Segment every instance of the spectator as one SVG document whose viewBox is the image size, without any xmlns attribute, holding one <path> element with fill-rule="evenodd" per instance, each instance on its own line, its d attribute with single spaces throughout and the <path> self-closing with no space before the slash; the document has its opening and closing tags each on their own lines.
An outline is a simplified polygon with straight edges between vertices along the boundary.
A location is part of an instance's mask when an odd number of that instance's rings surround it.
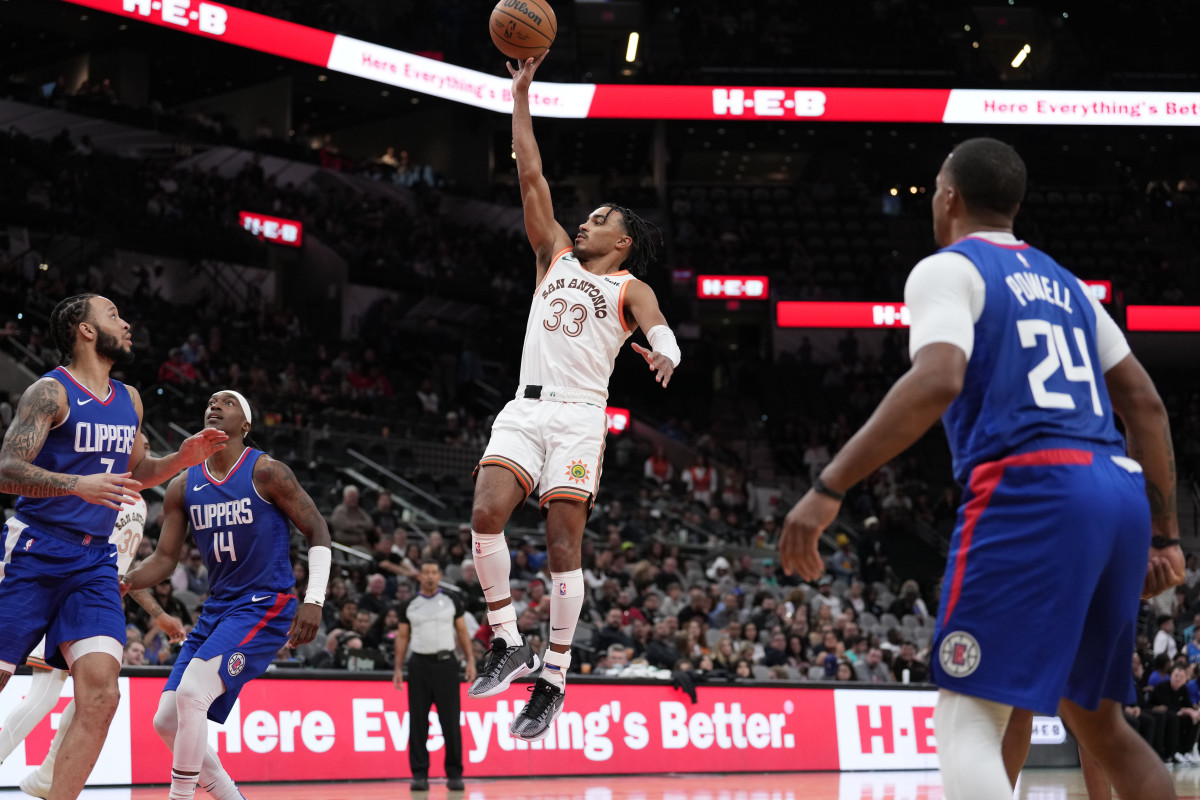
<svg viewBox="0 0 1200 800">
<path fill-rule="evenodd" d="M 371 517 L 360 505 L 360 494 L 357 486 L 351 484 L 344 487 L 342 495 L 342 502 L 335 506 L 330 519 L 329 525 L 334 541 L 345 546 L 369 552 L 371 538 L 374 534 L 375 522 Z"/>
<path fill-rule="evenodd" d="M 838 533 L 836 537 L 837 549 L 826 560 L 827 571 L 836 579 L 842 579 L 848 583 L 856 578 L 858 571 L 858 558 L 851 550 L 849 537 L 844 533 Z"/>
<path fill-rule="evenodd" d="M 868 583 L 885 581 L 890 565 L 890 560 L 882 536 L 882 531 L 879 519 L 875 516 L 868 516 L 863 523 L 864 535 L 859 544 L 859 561 L 862 571 L 863 580 Z"/>
<path fill-rule="evenodd" d="M 394 539 L 394 534 L 400 529 L 400 516 L 394 508 L 391 492 L 385 489 L 377 494 L 375 508 L 371 515 L 374 525 L 375 536 L 379 539 L 387 540 L 390 544 Z"/>
<path fill-rule="evenodd" d="M 770 640 L 764 648 L 764 652 L 762 664 L 769 667 L 780 666 L 788 663 L 787 642 L 785 635 L 781 630 L 776 630 L 771 636 Z"/>
<path fill-rule="evenodd" d="M 192 547 L 188 549 L 186 558 L 178 565 L 170 580 L 175 591 L 188 591 L 194 594 L 199 598 L 203 598 L 208 594 L 209 584 L 207 570 L 203 563 L 202 556 L 198 548 Z"/>
<path fill-rule="evenodd" d="M 612 645 L 618 645 L 622 648 L 633 648 L 633 641 L 626 633 L 624 629 L 623 614 L 620 608 L 614 607 L 607 612 L 604 625 L 597 629 L 596 635 L 595 646 L 598 650 L 606 650 Z"/>
<path fill-rule="evenodd" d="M 734 674 L 735 679 L 740 680 L 754 680 L 752 669 L 752 665 L 750 661 L 746 659 L 739 659 L 736 663 Z"/>
<path fill-rule="evenodd" d="M 865 683 L 886 683 L 892 681 L 887 665 L 883 662 L 881 649 L 877 647 L 868 648 L 865 658 L 855 665 L 855 672 L 858 680 Z"/>
<path fill-rule="evenodd" d="M 142 666 L 146 664 L 146 648 L 142 641 L 136 640 L 129 640 L 124 649 L 122 663 L 128 666 Z"/>
<path fill-rule="evenodd" d="M 912 615 L 922 618 L 928 618 L 929 614 L 924 602 L 921 598 L 919 586 L 915 580 L 906 580 L 902 585 L 901 595 L 891 605 L 888 610 L 900 620 L 907 615 Z"/>
<path fill-rule="evenodd" d="M 672 669 L 681 657 L 673 643 L 674 637 L 671 626 L 665 620 L 655 625 L 653 637 L 646 651 L 646 660 L 650 665 L 663 669 Z"/>
<path fill-rule="evenodd" d="M 904 641 L 901 646 L 899 654 L 894 658 L 892 665 L 892 676 L 895 681 L 903 683 L 924 683 L 928 681 L 929 673 L 928 667 L 917 659 L 915 645 L 910 641 Z"/>
<path fill-rule="evenodd" d="M 643 469 L 643 477 L 659 485 L 668 484 L 674 476 L 673 466 L 666 455 L 665 448 L 662 444 L 655 444 L 652 453 L 646 460 Z"/>
<path fill-rule="evenodd" d="M 618 676 L 627 668 L 629 662 L 628 653 L 625 647 L 615 642 L 605 649 L 606 657 L 606 665 L 596 670 L 595 674 L 601 675 Z"/>
<path fill-rule="evenodd" d="M 1169 659 L 1174 659 L 1178 651 L 1178 647 L 1174 635 L 1174 619 L 1168 614 L 1161 614 L 1157 619 L 1157 632 L 1154 639 L 1153 650 L 1155 655 L 1165 653 Z"/>
<path fill-rule="evenodd" d="M 359 598 L 358 605 L 360 613 L 364 612 L 373 615 L 381 614 L 389 607 L 389 599 L 385 594 L 386 580 L 382 574 L 375 573 L 368 576 L 367 583 L 367 591 Z"/>
<path fill-rule="evenodd" d="M 828 448 L 815 433 L 810 439 L 808 446 L 804 452 L 802 461 L 807 470 L 810 485 L 814 483 L 821 472 L 832 460 Z"/>
<path fill-rule="evenodd" d="M 718 489 L 718 479 L 716 469 L 710 464 L 707 456 L 702 453 L 697 456 L 695 464 L 684 471 L 682 478 L 692 501 L 704 506 L 711 506 Z"/>
<path fill-rule="evenodd" d="M 841 682 L 852 682 L 858 680 L 855 671 L 850 663 L 843 659 L 839 659 L 836 664 L 835 680 Z"/>
<path fill-rule="evenodd" d="M 842 614 L 843 609 L 841 599 L 832 595 L 832 588 L 833 578 L 829 575 L 823 575 L 818 582 L 818 593 L 810 602 L 810 613 L 819 617 L 823 608 L 827 608 L 831 618 L 835 618 Z"/>
<path fill-rule="evenodd" d="M 159 383 L 170 383 L 179 386 L 191 386 L 197 383 L 197 374 L 194 366 L 183 359 L 181 348 L 172 348 L 169 352 L 168 357 L 161 365 L 158 371 L 157 379 Z"/>
<path fill-rule="evenodd" d="M 1169 680 L 1161 682 L 1153 691 L 1151 695 L 1152 708 L 1156 711 L 1166 713 L 1168 718 L 1166 751 L 1173 752 L 1173 761 L 1180 764 L 1199 764 L 1200 758 L 1193 751 L 1196 744 L 1197 723 L 1200 719 L 1200 711 L 1192 701 L 1186 686 L 1189 672 L 1185 666 L 1175 665 L 1171 671 Z M 1172 735 L 1174 726 L 1169 721 L 1172 716 L 1178 721 L 1177 734 Z"/>
</svg>

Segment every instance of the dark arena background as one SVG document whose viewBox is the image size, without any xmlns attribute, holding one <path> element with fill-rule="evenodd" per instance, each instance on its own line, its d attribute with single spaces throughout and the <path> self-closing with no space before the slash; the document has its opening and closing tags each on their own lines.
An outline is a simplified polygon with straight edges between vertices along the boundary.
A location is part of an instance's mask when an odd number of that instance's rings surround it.
<svg viewBox="0 0 1200 800">
<path fill-rule="evenodd" d="M 463 700 L 460 723 L 470 800 L 754 800 L 940 798 L 929 650 L 959 498 L 941 425 L 854 489 L 820 543 L 828 578 L 812 584 L 782 573 L 776 546 L 783 517 L 909 365 L 904 283 L 911 267 L 934 250 L 930 207 L 938 167 L 955 144 L 977 135 L 1004 139 L 1024 157 L 1030 180 L 1015 232 L 1088 282 L 1155 381 L 1169 413 L 1178 468 L 1178 521 L 1189 568 L 1185 585 L 1143 603 L 1136 657 L 1144 688 L 1169 617 L 1177 650 L 1193 670 L 1200 529 L 1200 119 L 1199 4 L 1151 0 L 801 3 L 784 0 L 557 0 L 558 36 L 531 89 L 534 125 L 558 219 L 571 235 L 601 201 L 618 201 L 655 225 L 662 239 L 646 277 L 682 347 L 682 363 L 665 391 L 626 346 L 611 378 L 603 480 L 584 538 L 585 608 L 574 642 L 567 708 L 543 742 L 528 744 L 507 734 L 526 692 Z M 136 360 L 115 376 L 141 389 L 152 450 L 167 454 L 198 427 L 212 391 L 236 387 L 255 407 L 254 445 L 289 464 L 331 526 L 335 571 L 316 641 L 280 655 L 209 738 L 246 798 L 389 798 L 409 795 L 407 696 L 393 687 L 396 605 L 413 596 L 422 557 L 440 562 L 445 592 L 459 595 L 474 648 L 457 659 L 482 660 L 490 633 L 471 555 L 472 476 L 497 413 L 514 394 L 534 272 L 512 150 L 510 77 L 486 30 L 492 6 L 483 0 L 240 0 L 3 0 L 0 5 L 0 426 L 8 427 L 23 389 L 59 362 L 47 322 L 57 300 L 84 291 L 105 294 L 131 324 Z M 149 722 L 177 650 L 137 606 L 127 604 L 130 640 L 118 712 L 83 798 L 164 798 L 172 760 Z M 544 649 L 549 623 L 544 522 L 532 498 L 507 527 L 519 629 Z M 1059 717 L 1039 717 L 1018 798 L 1086 798 L 1075 741 Z M 16 784 L 43 759 L 73 688 L 69 680 L 55 709 L 0 766 L 0 797 L 23 797 Z M 207 577 L 189 553 L 157 593 L 188 624 L 206 597 Z M 1181 797 L 1200 798 L 1200 760 L 1164 752 Z M 430 730 L 432 795 L 446 795 L 437 715 Z M 154 488 L 139 557 L 153 551 L 164 492 Z M 23 667 L 0 697 L 5 717 L 31 686 Z M 292 533 L 298 594 L 307 580 L 307 542 Z"/>
</svg>

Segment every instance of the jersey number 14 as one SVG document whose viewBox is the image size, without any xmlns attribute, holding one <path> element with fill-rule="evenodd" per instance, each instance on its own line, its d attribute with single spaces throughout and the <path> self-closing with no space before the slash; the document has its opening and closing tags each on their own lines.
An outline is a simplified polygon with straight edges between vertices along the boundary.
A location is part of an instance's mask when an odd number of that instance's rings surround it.
<svg viewBox="0 0 1200 800">
<path fill-rule="evenodd" d="M 213 538 L 214 557 L 218 563 L 222 562 L 222 552 L 226 553 L 230 562 L 237 562 L 237 556 L 234 545 L 233 531 L 217 531 Z"/>
<path fill-rule="evenodd" d="M 1091 363 L 1084 331 L 1078 328 L 1071 328 L 1080 356 L 1080 364 L 1075 363 L 1064 327 L 1042 319 L 1027 319 L 1016 322 L 1022 348 L 1035 348 L 1039 346 L 1038 337 L 1045 337 L 1046 357 L 1027 374 L 1034 401 L 1039 408 L 1072 410 L 1076 408 L 1075 400 L 1070 394 L 1048 390 L 1044 384 L 1061 369 L 1067 381 L 1089 384 L 1093 412 L 1098 416 L 1104 416 L 1097 386 L 1096 376 Z"/>
</svg>

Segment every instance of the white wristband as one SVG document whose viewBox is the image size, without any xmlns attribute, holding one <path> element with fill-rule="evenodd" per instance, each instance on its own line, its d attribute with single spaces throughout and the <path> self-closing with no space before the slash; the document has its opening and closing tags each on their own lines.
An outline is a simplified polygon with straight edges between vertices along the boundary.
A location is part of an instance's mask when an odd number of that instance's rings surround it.
<svg viewBox="0 0 1200 800">
<path fill-rule="evenodd" d="M 666 325 L 657 325 L 646 332 L 647 338 L 653 350 L 664 355 L 677 367 L 681 359 L 681 354 L 673 331 Z"/>
<path fill-rule="evenodd" d="M 314 546 L 309 549 L 308 556 L 308 583 L 304 602 L 323 606 L 328 582 L 331 570 L 332 555 L 330 547 L 325 546 Z"/>
</svg>

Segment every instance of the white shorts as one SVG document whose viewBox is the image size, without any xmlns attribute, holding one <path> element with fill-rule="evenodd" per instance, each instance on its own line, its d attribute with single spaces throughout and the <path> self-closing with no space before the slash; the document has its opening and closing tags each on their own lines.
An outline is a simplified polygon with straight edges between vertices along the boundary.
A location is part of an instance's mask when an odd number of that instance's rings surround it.
<svg viewBox="0 0 1200 800">
<path fill-rule="evenodd" d="M 593 505 L 602 468 L 607 422 L 605 408 L 597 405 L 518 398 L 509 402 L 495 419 L 491 437 L 479 466 L 501 466 L 513 473 L 528 498 L 536 487 L 539 494 L 539 508 L 544 516 L 551 500 L 569 500 L 587 503 L 589 511 Z"/>
</svg>

